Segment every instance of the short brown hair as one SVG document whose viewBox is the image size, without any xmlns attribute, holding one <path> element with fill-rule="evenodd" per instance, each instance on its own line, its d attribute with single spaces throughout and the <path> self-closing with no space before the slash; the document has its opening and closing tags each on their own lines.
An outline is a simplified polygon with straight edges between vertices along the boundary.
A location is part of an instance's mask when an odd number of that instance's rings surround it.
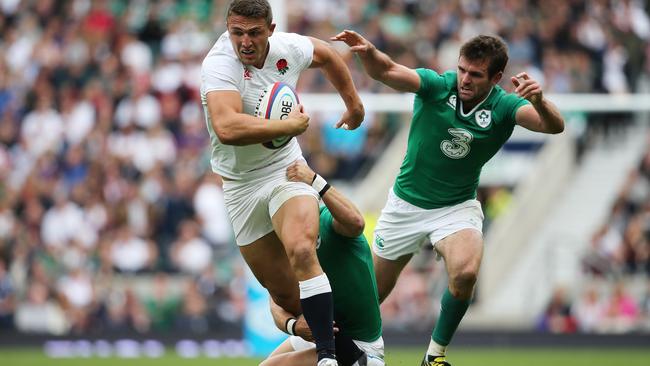
<svg viewBox="0 0 650 366">
<path fill-rule="evenodd" d="M 227 11 L 227 18 L 233 15 L 237 15 L 250 18 L 260 19 L 260 18 L 264 19 L 269 27 L 272 23 L 272 10 L 268 0 L 233 0 L 230 4 Z"/>
<path fill-rule="evenodd" d="M 489 61 L 488 68 L 488 76 L 492 78 L 496 73 L 504 71 L 506 65 L 508 61 L 508 48 L 504 41 L 500 38 L 495 36 L 480 35 L 471 39 L 462 45 L 460 52 L 460 56 L 472 61 L 487 60 Z"/>
</svg>

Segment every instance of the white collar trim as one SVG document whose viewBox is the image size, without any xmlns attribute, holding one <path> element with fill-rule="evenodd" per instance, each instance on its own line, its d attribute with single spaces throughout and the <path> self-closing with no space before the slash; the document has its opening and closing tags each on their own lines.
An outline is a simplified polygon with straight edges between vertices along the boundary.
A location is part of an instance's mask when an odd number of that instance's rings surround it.
<svg viewBox="0 0 650 366">
<path fill-rule="evenodd" d="M 471 110 L 470 110 L 467 114 L 463 113 L 463 106 L 462 99 L 461 101 L 458 97 L 460 108 L 459 112 L 462 117 L 467 117 L 474 113 L 489 97 L 494 88 L 494 85 L 490 90 L 490 91 L 484 99 L 480 102 Z"/>
</svg>

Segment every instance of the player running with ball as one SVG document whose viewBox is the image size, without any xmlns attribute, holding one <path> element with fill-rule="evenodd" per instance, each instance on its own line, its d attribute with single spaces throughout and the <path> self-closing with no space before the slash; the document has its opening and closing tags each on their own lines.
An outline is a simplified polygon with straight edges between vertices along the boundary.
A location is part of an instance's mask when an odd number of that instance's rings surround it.
<svg viewBox="0 0 650 366">
<path fill-rule="evenodd" d="M 516 93 L 508 94 L 496 84 L 501 80 L 508 58 L 507 47 L 500 38 L 482 35 L 471 39 L 461 46 L 457 69 L 440 74 L 430 69 L 411 69 L 397 63 L 356 32 L 345 30 L 331 39 L 345 42 L 360 59 L 367 73 L 373 78 L 399 91 L 416 93 L 406 155 L 377 225 L 373 247 L 375 270 L 380 300 L 385 299 L 393 288 L 400 273 L 415 252 L 427 243 L 431 243 L 438 254 L 444 259 L 449 279 L 448 288 L 442 298 L 441 309 L 422 366 L 449 365 L 445 358 L 446 349 L 466 311 L 473 293 L 483 253 L 482 223 L 483 214 L 475 195 L 482 167 L 506 142 L 516 125 L 538 132 L 555 134 L 564 131 L 564 121 L 556 107 L 543 97 L 540 85 L 523 72 L 511 78 Z"/>
<path fill-rule="evenodd" d="M 364 118 L 363 106 L 354 86 L 348 69 L 338 54 L 325 42 L 296 34 L 275 32 L 270 5 L 266 0 L 234 0 L 229 5 L 226 18 L 228 30 L 221 35 L 204 60 L 201 72 L 201 96 L 212 147 L 211 169 L 223 177 L 225 201 L 241 254 L 258 280 L 269 292 L 273 300 L 293 314 L 303 314 L 313 332 L 320 366 L 336 365 L 332 324 L 333 314 L 332 296 L 329 282 L 316 257 L 316 242 L 318 231 L 318 193 L 309 184 L 287 181 L 284 170 L 295 161 L 302 159 L 302 154 L 295 137 L 280 145 L 264 144 L 282 137 L 299 135 L 308 128 L 309 117 L 299 109 L 293 110 L 285 120 L 266 120 L 252 116 L 263 89 L 270 84 L 281 81 L 294 87 L 302 71 L 310 67 L 318 67 L 340 94 L 347 108 L 337 126 L 353 129 L 358 127 Z"/>
</svg>

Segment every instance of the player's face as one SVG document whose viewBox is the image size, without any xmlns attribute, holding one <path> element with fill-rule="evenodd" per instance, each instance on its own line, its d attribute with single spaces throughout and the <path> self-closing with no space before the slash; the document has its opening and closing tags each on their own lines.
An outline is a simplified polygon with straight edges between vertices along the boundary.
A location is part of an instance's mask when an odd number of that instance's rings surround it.
<svg viewBox="0 0 650 366">
<path fill-rule="evenodd" d="M 476 61 L 474 60 L 470 61 L 461 56 L 458 63 L 457 81 L 458 97 L 465 103 L 479 102 L 485 98 L 492 88 L 501 79 L 502 71 L 490 78 L 488 71 L 489 60 Z"/>
<path fill-rule="evenodd" d="M 267 25 L 266 20 L 262 18 L 251 18 L 238 15 L 231 15 L 227 20 L 227 27 L 233 47 L 243 65 L 252 65 L 258 68 L 262 68 L 267 54 L 268 39 L 272 34 L 276 24 Z"/>
</svg>

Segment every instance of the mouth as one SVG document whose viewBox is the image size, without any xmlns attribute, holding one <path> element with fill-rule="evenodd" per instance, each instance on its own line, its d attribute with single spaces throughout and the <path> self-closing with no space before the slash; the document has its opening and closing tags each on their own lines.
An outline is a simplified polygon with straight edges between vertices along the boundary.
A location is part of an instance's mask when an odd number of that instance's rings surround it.
<svg viewBox="0 0 650 366">
<path fill-rule="evenodd" d="M 255 54 L 255 51 L 252 49 L 248 50 L 242 49 L 240 52 L 243 57 L 248 58 L 253 58 Z"/>
<path fill-rule="evenodd" d="M 461 94 L 468 95 L 472 94 L 472 90 L 470 88 L 466 87 L 462 87 L 459 89 L 459 93 Z"/>
</svg>

